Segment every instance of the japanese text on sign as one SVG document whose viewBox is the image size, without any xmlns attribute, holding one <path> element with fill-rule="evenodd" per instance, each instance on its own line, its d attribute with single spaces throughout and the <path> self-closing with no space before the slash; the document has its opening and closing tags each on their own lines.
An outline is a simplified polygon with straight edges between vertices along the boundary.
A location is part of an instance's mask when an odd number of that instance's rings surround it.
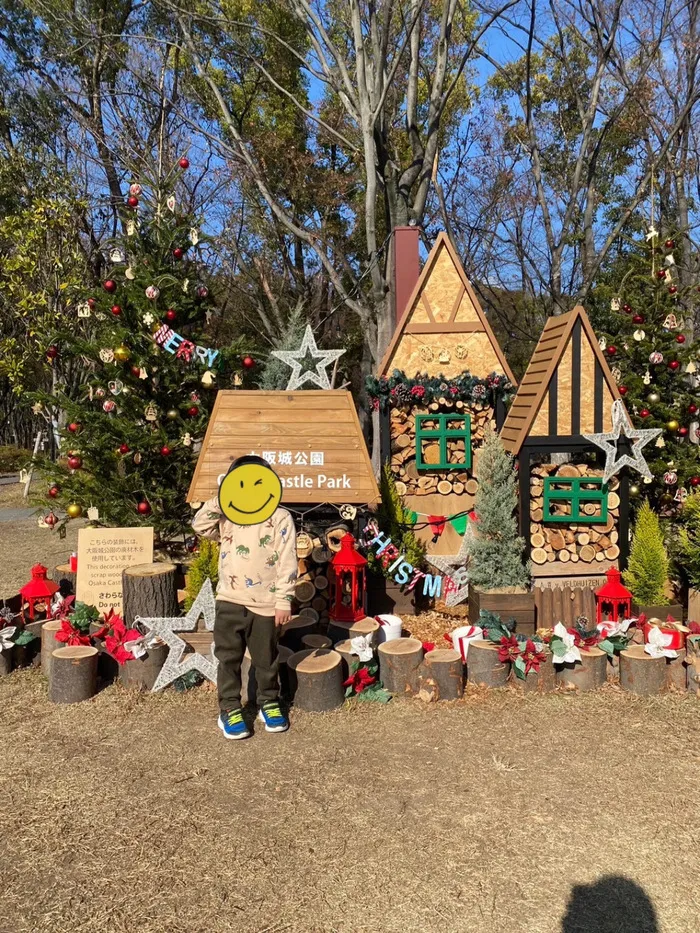
<svg viewBox="0 0 700 933">
<path fill-rule="evenodd" d="M 153 562 L 153 528 L 147 527 L 132 528 L 80 529 L 78 542 L 78 566 L 76 590 L 76 599 L 94 606 L 101 612 L 107 612 L 112 608 L 120 614 L 123 608 L 122 593 L 122 572 L 127 566 Z"/>
</svg>

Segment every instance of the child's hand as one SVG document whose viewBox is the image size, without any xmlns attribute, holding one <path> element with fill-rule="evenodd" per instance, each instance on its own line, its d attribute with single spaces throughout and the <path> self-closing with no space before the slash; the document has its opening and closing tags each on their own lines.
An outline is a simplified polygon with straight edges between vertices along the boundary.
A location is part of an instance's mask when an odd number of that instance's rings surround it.
<svg viewBox="0 0 700 933">
<path fill-rule="evenodd" d="M 287 609 L 275 609 L 275 624 L 279 627 L 287 623 L 291 618 L 291 608 Z"/>
</svg>

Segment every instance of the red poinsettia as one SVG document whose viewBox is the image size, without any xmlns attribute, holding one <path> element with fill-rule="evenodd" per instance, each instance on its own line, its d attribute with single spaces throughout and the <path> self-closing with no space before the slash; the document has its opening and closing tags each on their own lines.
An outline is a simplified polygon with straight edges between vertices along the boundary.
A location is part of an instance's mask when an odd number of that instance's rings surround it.
<svg viewBox="0 0 700 933">
<path fill-rule="evenodd" d="M 541 664 L 546 660 L 546 656 L 544 652 L 538 649 L 538 645 L 530 639 L 528 639 L 523 653 L 523 658 L 525 662 L 525 672 L 526 674 L 533 670 L 538 673 Z"/>
<path fill-rule="evenodd" d="M 141 638 L 141 633 L 135 629 L 127 629 L 122 618 L 115 613 L 110 619 L 110 625 L 111 631 L 105 638 L 105 647 L 107 651 L 119 664 L 123 664 L 127 661 L 134 659 L 134 655 L 129 651 L 124 648 L 124 644 Z"/>
<path fill-rule="evenodd" d="M 695 621 L 688 621 L 688 627 L 691 634 L 696 635 L 700 634 L 700 624 Z"/>
<path fill-rule="evenodd" d="M 73 611 L 73 604 L 75 600 L 75 596 L 71 595 L 64 598 L 56 605 L 52 609 L 47 616 L 47 619 L 56 620 L 62 620 L 67 619 L 68 615 Z"/>
<path fill-rule="evenodd" d="M 68 619 L 61 619 L 61 629 L 55 633 L 55 640 L 71 646 L 84 645 L 90 645 L 90 636 L 81 632 L 78 628 L 74 627 Z"/>
<path fill-rule="evenodd" d="M 509 661 L 513 661 L 520 656 L 520 649 L 516 636 L 512 635 L 508 637 L 501 637 L 500 644 L 498 651 L 499 660 L 504 663 Z"/>
<path fill-rule="evenodd" d="M 354 692 L 358 694 L 362 693 L 364 689 L 370 686 L 376 682 L 376 678 L 370 674 L 366 667 L 361 667 L 349 676 L 343 684 L 344 687 L 352 687 Z"/>
<path fill-rule="evenodd" d="M 435 648 L 435 643 L 429 642 L 423 642 L 422 645 L 424 653 L 428 653 L 434 650 Z"/>
</svg>

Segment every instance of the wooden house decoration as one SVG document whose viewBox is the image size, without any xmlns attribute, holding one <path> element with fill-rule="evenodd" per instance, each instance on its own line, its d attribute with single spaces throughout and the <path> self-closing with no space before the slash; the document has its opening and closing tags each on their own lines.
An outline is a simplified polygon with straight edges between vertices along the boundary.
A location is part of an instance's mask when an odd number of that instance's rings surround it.
<svg viewBox="0 0 700 933">
<path fill-rule="evenodd" d="M 535 578 L 557 577 L 600 576 L 626 559 L 628 536 L 628 478 L 624 473 L 603 484 L 603 470 L 595 463 L 600 451 L 582 435 L 612 430 L 612 402 L 620 398 L 616 383 L 584 309 L 580 305 L 565 315 L 549 317 L 500 433 L 506 449 L 518 458 L 520 490 L 520 527 L 529 549 Z"/>
<path fill-rule="evenodd" d="M 429 554 L 456 554 L 461 546 L 460 532 L 449 524 L 434 523 L 419 530 L 427 516 L 448 517 L 472 510 L 477 486 L 474 474 L 485 426 L 490 420 L 501 424 L 505 416 L 502 390 L 491 394 L 491 400 L 483 403 L 476 398 L 453 398 L 450 382 L 468 374 L 485 380 L 496 372 L 499 385 L 508 390 L 516 381 L 447 234 L 440 233 L 403 309 L 398 307 L 396 330 L 378 370 L 378 378 L 388 377 L 400 370 L 409 380 L 416 376 L 445 377 L 444 395 L 422 405 L 419 395 L 408 396 L 408 388 L 393 398 L 382 428 L 383 449 L 382 460 L 389 463 L 405 508 L 420 515 L 416 535 L 426 543 Z"/>
</svg>

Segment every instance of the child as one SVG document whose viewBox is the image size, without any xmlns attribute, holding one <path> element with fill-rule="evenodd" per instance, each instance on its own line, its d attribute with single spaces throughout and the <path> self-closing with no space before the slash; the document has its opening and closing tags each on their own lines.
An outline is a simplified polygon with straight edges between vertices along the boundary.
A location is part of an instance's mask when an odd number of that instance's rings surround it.
<svg viewBox="0 0 700 933">
<path fill-rule="evenodd" d="M 220 713 L 218 724 L 226 738 L 241 739 L 250 735 L 241 711 L 241 665 L 247 645 L 256 674 L 259 717 L 268 732 L 287 731 L 289 723 L 279 704 L 278 657 L 278 630 L 291 618 L 291 602 L 297 577 L 296 534 L 292 517 L 286 510 L 278 507 L 281 487 L 259 511 L 263 520 L 257 523 L 236 524 L 225 515 L 257 517 L 253 510 L 262 487 L 279 481 L 267 463 L 259 457 L 245 456 L 235 461 L 226 477 L 226 494 L 222 499 L 223 483 L 219 495 L 206 502 L 195 516 L 192 526 L 196 534 L 220 542 L 219 575 L 214 633 L 215 654 L 218 660 L 217 684 Z M 228 500 L 238 495 L 235 504 Z"/>
</svg>

